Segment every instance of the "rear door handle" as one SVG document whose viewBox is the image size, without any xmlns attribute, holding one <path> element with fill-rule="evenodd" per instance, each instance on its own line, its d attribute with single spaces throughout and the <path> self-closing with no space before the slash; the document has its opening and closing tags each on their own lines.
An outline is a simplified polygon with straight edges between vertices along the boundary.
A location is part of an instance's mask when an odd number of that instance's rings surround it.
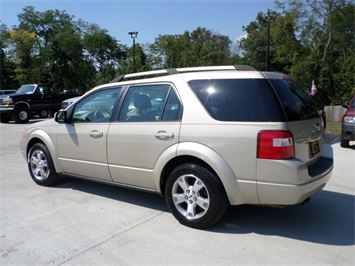
<svg viewBox="0 0 355 266">
<path fill-rule="evenodd" d="M 172 139 L 174 138 L 174 134 L 173 133 L 169 133 L 165 131 L 159 131 L 159 132 L 155 134 L 155 138 L 162 140 L 167 140 Z"/>
<path fill-rule="evenodd" d="M 103 136 L 103 132 L 98 132 L 97 130 L 93 130 L 90 134 L 91 137 L 95 138 L 99 138 Z"/>
</svg>

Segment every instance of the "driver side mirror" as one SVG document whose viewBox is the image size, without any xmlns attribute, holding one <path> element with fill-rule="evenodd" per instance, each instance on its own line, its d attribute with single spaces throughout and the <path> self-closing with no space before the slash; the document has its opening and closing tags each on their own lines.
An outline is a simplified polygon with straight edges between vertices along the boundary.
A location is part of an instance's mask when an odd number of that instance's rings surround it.
<svg viewBox="0 0 355 266">
<path fill-rule="evenodd" d="M 68 122 L 67 115 L 67 111 L 63 110 L 59 110 L 61 111 L 56 112 L 54 116 L 54 119 L 56 122 L 61 124 L 66 123 Z"/>
<path fill-rule="evenodd" d="M 347 103 L 342 103 L 342 107 L 346 108 L 347 110 L 349 108 L 349 104 Z"/>
</svg>

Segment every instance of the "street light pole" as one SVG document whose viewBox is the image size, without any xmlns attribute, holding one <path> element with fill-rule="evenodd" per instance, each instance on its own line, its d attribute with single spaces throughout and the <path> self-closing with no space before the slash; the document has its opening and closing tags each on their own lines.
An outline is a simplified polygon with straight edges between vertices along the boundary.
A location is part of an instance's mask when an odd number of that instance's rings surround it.
<svg viewBox="0 0 355 266">
<path fill-rule="evenodd" d="M 268 21 L 267 28 L 267 42 L 265 63 L 265 71 L 268 71 L 269 57 L 269 53 L 270 47 L 269 49 L 270 43 L 270 21 Z"/>
<path fill-rule="evenodd" d="M 138 32 L 136 31 L 134 32 L 128 32 L 128 33 L 131 37 L 133 40 L 133 73 L 137 72 L 136 71 L 135 64 L 135 38 L 137 38 Z"/>
</svg>

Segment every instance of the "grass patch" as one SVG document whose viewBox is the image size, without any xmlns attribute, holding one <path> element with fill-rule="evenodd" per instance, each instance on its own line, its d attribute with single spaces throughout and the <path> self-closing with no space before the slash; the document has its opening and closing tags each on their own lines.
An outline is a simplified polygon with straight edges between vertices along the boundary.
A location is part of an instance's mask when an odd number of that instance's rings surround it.
<svg viewBox="0 0 355 266">
<path fill-rule="evenodd" d="M 325 132 L 328 133 L 334 134 L 337 135 L 341 135 L 341 122 L 329 122 L 327 121 L 326 126 L 326 128 Z"/>
</svg>

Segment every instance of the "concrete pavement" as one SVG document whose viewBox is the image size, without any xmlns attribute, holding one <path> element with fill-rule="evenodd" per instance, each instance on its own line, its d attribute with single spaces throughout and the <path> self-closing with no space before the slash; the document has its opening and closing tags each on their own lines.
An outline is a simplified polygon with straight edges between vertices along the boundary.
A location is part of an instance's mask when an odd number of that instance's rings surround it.
<svg viewBox="0 0 355 266">
<path fill-rule="evenodd" d="M 22 129 L 27 125 L 11 124 L 0 124 L 0 211 L 0 265 L 138 265 L 142 264 L 153 265 L 244 265 L 248 264 L 257 265 L 267 264 L 280 265 L 354 265 L 355 261 L 355 207 L 354 203 L 355 187 L 355 149 L 341 149 L 338 138 L 328 135 L 324 139 L 333 146 L 335 158 L 335 168 L 329 184 L 307 204 L 303 206 L 294 206 L 280 209 L 252 206 L 242 206 L 230 207 L 224 218 L 216 226 L 204 231 L 197 230 L 181 226 L 169 212 L 163 198 L 157 195 L 135 191 L 72 179 L 64 179 L 54 187 L 40 187 L 32 181 L 27 169 L 26 163 L 19 150 L 18 145 Z"/>
</svg>

